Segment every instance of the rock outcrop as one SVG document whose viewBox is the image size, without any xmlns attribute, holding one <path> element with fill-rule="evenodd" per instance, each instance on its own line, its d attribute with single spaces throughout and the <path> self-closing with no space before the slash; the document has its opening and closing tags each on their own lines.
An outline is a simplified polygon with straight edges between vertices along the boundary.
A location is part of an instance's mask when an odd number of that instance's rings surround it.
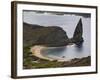
<svg viewBox="0 0 100 80">
<path fill-rule="evenodd" d="M 73 36 L 74 37 L 69 40 L 71 43 L 76 43 L 74 44 L 79 45 L 84 41 L 82 36 L 83 34 L 83 29 L 82 20 L 80 19 L 77 25 L 73 35 Z"/>
<path fill-rule="evenodd" d="M 60 27 L 56 26 L 45 27 L 43 26 L 37 25 L 33 25 L 25 23 L 23 23 L 23 28 L 24 26 L 23 30 L 24 34 L 23 32 L 24 36 L 23 38 L 24 42 L 24 46 L 33 45 L 43 45 L 51 47 L 53 47 L 66 46 L 68 43 L 68 38 L 65 31 Z"/>
</svg>

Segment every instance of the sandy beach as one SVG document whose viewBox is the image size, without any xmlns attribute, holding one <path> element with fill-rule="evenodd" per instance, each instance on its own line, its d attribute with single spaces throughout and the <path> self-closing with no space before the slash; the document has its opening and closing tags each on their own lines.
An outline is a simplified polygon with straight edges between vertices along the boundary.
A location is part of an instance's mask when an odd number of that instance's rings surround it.
<svg viewBox="0 0 100 80">
<path fill-rule="evenodd" d="M 33 55 L 41 59 L 43 59 L 51 61 L 55 60 L 63 62 L 61 61 L 67 61 L 67 60 L 61 57 L 53 56 L 48 56 L 42 55 L 44 54 L 40 52 L 44 49 L 49 49 L 47 48 L 51 49 L 58 48 L 56 47 L 48 47 L 37 45 L 32 47 L 31 46 L 30 52 L 32 52 L 32 56 Z"/>
<path fill-rule="evenodd" d="M 55 59 L 53 59 L 42 55 L 41 50 L 46 49 L 46 47 L 42 46 L 38 46 L 40 45 L 36 46 L 38 45 L 31 47 L 30 52 L 32 52 L 32 56 L 33 55 L 41 59 L 44 59 L 52 61 Z"/>
</svg>

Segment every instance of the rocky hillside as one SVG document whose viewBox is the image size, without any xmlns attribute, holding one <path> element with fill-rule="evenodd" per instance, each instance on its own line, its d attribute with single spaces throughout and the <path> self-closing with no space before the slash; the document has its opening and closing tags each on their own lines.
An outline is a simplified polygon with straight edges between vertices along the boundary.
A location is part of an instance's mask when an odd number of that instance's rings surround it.
<svg viewBox="0 0 100 80">
<path fill-rule="evenodd" d="M 48 27 L 50 26 L 44 27 L 45 26 L 35 25 L 31 24 L 23 23 L 23 34 L 24 46 L 39 45 L 51 46 L 52 48 L 52 46 L 55 47 L 60 46 L 64 46 L 68 44 L 68 38 L 65 31 L 60 27 L 56 26 L 52 26 Z"/>
</svg>

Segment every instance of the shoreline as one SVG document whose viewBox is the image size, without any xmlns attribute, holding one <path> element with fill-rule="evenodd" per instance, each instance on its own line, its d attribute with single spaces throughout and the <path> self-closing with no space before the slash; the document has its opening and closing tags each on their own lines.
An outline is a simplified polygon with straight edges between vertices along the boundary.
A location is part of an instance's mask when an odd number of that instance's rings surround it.
<svg viewBox="0 0 100 80">
<path fill-rule="evenodd" d="M 50 68 L 65 67 L 71 67 L 86 66 L 90 66 L 91 64 L 91 56 L 81 57 L 83 58 L 79 57 L 81 58 L 77 58 L 69 59 L 69 60 L 62 58 L 64 59 L 60 59 L 58 56 L 58 58 L 55 56 L 52 57 L 52 56 L 49 57 L 42 53 L 43 48 L 44 49 L 48 49 L 48 47 L 42 46 L 38 45 L 40 46 L 35 45 L 37 46 L 32 46 L 30 49 L 30 51 L 28 55 L 27 53 L 27 57 L 24 58 L 23 69 L 31 69 L 46 68 Z M 51 47 L 50 49 L 52 49 Z M 27 51 L 29 51 L 28 49 Z"/>
<path fill-rule="evenodd" d="M 67 60 L 66 60 L 63 58 L 55 56 L 48 57 L 44 55 L 42 55 L 44 54 L 40 52 L 44 49 L 47 49 L 47 47 L 43 46 L 38 46 L 40 45 L 36 46 L 38 45 L 31 47 L 30 52 L 32 52 L 32 55 L 38 57 L 38 58 L 47 60 L 51 61 L 55 61 L 56 60 L 60 62 L 69 61 Z M 50 49 L 55 48 L 57 47 L 53 47 Z"/>
<path fill-rule="evenodd" d="M 37 57 L 41 59 L 50 60 L 48 61 L 53 61 L 53 59 L 42 55 L 41 50 L 46 49 L 46 47 L 44 46 L 33 46 L 32 48 L 31 46 L 30 52 L 32 52 L 32 55 Z"/>
<path fill-rule="evenodd" d="M 32 55 L 37 57 L 41 59 L 52 61 L 56 61 L 55 60 L 59 62 L 71 61 L 73 59 L 69 59 L 69 60 L 62 57 L 52 56 L 47 56 L 40 52 L 43 51 L 41 50 L 48 49 L 48 47 L 44 46 L 36 45 L 32 47 L 31 46 L 30 52 L 32 52 Z M 51 47 L 50 49 L 54 48 L 58 48 L 56 47 Z M 83 56 L 86 57 L 88 56 Z M 71 46 L 73 46 L 72 44 Z M 81 57 L 80 56 L 80 58 L 81 58 Z"/>
</svg>

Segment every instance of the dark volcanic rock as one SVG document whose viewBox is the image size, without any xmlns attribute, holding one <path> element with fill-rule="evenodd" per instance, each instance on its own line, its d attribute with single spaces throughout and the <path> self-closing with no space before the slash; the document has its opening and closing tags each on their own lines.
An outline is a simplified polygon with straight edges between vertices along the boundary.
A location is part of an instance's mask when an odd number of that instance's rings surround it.
<svg viewBox="0 0 100 80">
<path fill-rule="evenodd" d="M 24 42 L 24 46 L 33 45 L 43 45 L 52 47 L 65 46 L 68 44 L 68 40 L 69 40 L 67 36 L 65 31 L 60 27 L 56 26 L 52 26 L 48 27 L 50 26 L 46 27 L 38 25 L 34 25 L 25 23 L 23 23 L 23 31 L 24 37 L 23 35 Z"/>
<path fill-rule="evenodd" d="M 70 39 L 70 42 L 75 43 L 77 45 L 79 45 L 84 41 L 82 36 L 83 34 L 83 29 L 82 20 L 80 19 L 78 23 L 74 32 L 73 38 Z"/>
</svg>

